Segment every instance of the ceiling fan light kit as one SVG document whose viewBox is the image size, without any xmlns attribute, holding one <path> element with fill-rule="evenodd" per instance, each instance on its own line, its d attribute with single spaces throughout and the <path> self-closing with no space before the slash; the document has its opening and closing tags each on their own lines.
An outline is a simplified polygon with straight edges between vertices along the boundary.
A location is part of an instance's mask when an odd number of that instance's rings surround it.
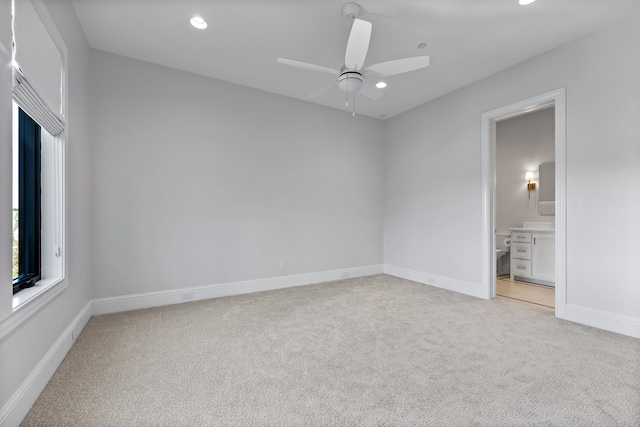
<svg viewBox="0 0 640 427">
<path fill-rule="evenodd" d="M 344 64 L 339 71 L 331 68 L 283 58 L 277 58 L 278 63 L 303 69 L 337 75 L 337 80 L 309 94 L 306 98 L 313 98 L 321 95 L 331 90 L 336 85 L 342 91 L 348 94 L 361 93 L 364 97 L 376 101 L 384 96 L 378 89 L 386 87 L 386 83 L 382 86 L 375 85 L 369 78 L 377 78 L 391 76 L 427 67 L 429 63 L 429 56 L 419 56 L 394 60 L 372 65 L 365 68 L 364 65 L 369 47 L 373 23 L 357 18 L 362 10 L 359 5 L 351 2 L 344 5 L 342 9 L 343 16 L 349 20 L 353 21 L 346 48 Z"/>
<path fill-rule="evenodd" d="M 363 78 L 361 74 L 357 72 L 351 71 L 346 71 L 340 75 L 337 81 L 338 86 L 341 91 L 348 93 L 353 93 L 358 92 L 362 88 L 363 82 Z"/>
</svg>

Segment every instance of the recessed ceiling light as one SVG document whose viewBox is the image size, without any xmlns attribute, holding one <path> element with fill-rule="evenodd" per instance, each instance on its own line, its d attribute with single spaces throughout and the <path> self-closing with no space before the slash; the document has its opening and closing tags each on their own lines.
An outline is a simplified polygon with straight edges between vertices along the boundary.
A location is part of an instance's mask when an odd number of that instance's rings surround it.
<svg viewBox="0 0 640 427">
<path fill-rule="evenodd" d="M 528 5 L 535 2 L 537 0 L 519 0 L 519 4 L 524 6 L 527 5 Z"/>
<path fill-rule="evenodd" d="M 195 16 L 189 20 L 192 26 L 198 29 L 206 29 L 208 25 L 206 21 L 202 18 L 198 16 Z"/>
<path fill-rule="evenodd" d="M 386 87 L 387 87 L 387 83 L 383 81 L 379 81 L 381 82 L 376 83 L 376 87 L 380 89 L 382 89 Z"/>
</svg>

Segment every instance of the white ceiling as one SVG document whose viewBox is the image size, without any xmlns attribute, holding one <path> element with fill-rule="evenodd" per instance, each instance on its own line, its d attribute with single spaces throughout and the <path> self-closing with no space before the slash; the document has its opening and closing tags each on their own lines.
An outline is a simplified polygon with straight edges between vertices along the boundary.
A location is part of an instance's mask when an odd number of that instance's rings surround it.
<svg viewBox="0 0 640 427">
<path fill-rule="evenodd" d="M 340 14 L 345 0 L 72 0 L 90 45 L 94 48 L 295 98 L 302 99 L 316 89 L 331 82 L 334 76 L 290 67 L 276 63 L 276 58 L 282 57 L 338 69 L 342 66 L 351 23 Z M 372 22 L 373 28 L 366 65 L 412 56 L 429 55 L 432 61 L 428 68 L 390 77 L 382 99 L 375 102 L 361 96 L 356 96 L 356 113 L 376 118 L 388 118 L 579 37 L 605 27 L 633 13 L 640 13 L 640 0 L 540 0 L 528 6 L 519 6 L 517 0 L 359 0 L 362 12 L 359 18 Z M 345 110 L 345 94 L 336 89 L 309 102 Z M 206 30 L 195 30 L 188 22 L 193 15 L 201 15 L 210 24 Z M 423 42 L 428 46 L 421 50 L 416 46 Z"/>
</svg>

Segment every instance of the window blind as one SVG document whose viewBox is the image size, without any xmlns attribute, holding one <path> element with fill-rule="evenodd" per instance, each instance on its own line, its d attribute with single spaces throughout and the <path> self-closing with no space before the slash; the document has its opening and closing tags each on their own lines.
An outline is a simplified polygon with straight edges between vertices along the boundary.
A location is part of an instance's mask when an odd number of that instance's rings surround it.
<svg viewBox="0 0 640 427">
<path fill-rule="evenodd" d="M 13 67 L 13 97 L 20 107 L 35 121 L 52 135 L 55 136 L 63 132 L 66 124 L 64 118 L 54 112 L 54 111 L 38 93 L 30 83 L 25 75 L 19 68 Z"/>
</svg>

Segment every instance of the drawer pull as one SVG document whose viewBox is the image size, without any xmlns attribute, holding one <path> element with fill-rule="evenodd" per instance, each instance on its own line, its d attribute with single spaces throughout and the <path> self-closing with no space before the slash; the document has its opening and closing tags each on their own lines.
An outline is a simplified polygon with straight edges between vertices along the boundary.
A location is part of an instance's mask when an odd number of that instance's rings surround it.
<svg viewBox="0 0 640 427">
<path fill-rule="evenodd" d="M 526 270 L 526 267 L 517 266 L 519 267 L 516 267 L 520 270 Z"/>
<path fill-rule="evenodd" d="M 523 252 L 523 253 L 527 251 L 525 250 L 518 249 L 517 252 Z"/>
<path fill-rule="evenodd" d="M 515 238 L 520 239 L 525 239 L 525 237 L 523 236 L 518 236 Z"/>
</svg>

